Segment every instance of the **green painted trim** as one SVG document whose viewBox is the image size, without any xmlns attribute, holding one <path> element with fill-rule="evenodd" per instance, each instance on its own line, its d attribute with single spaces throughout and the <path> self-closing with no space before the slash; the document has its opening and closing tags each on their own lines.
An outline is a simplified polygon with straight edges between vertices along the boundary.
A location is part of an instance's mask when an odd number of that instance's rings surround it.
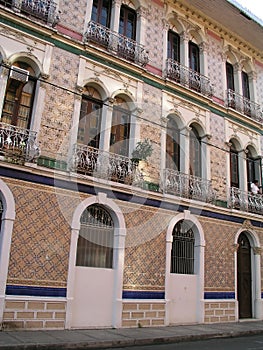
<svg viewBox="0 0 263 350">
<path fill-rule="evenodd" d="M 220 200 L 216 200 L 215 203 L 215 205 L 219 207 L 228 208 L 227 203 L 226 201 Z"/>
<path fill-rule="evenodd" d="M 67 163 L 64 161 L 57 160 L 52 158 L 44 157 L 39 157 L 38 162 L 37 160 L 37 165 L 42 166 L 49 168 L 58 170 L 67 171 Z"/>
<path fill-rule="evenodd" d="M 131 70 L 127 68 L 122 67 L 115 63 L 109 63 L 108 61 L 86 51 L 77 48 L 53 38 L 48 35 L 44 35 L 40 33 L 35 30 L 27 28 L 26 26 L 21 23 L 17 24 L 7 19 L 0 17 L 0 23 L 2 23 L 12 27 L 18 30 L 23 31 L 40 39 L 51 43 L 55 46 L 69 52 L 73 53 L 77 55 L 81 55 L 87 58 L 95 61 L 99 63 L 122 72 L 123 73 L 132 76 L 137 79 L 142 81 L 147 84 L 156 88 L 166 91 L 183 98 L 190 102 L 197 104 L 201 107 L 209 110 L 213 113 L 224 118 L 227 118 L 253 130 L 262 135 L 263 135 L 263 130 L 260 130 L 257 126 L 252 126 L 248 123 L 241 121 L 236 117 L 230 116 L 214 107 L 209 105 L 209 103 L 201 102 L 199 100 L 189 96 L 177 90 L 166 86 L 165 84 L 159 83 L 149 78 L 144 77 L 140 74 L 135 73 Z"/>
</svg>

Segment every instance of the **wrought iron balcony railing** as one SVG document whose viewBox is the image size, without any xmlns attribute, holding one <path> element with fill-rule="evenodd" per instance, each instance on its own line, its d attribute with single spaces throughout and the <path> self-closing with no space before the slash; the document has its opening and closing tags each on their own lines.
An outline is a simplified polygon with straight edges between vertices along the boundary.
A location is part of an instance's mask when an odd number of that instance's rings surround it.
<svg viewBox="0 0 263 350">
<path fill-rule="evenodd" d="M 109 180 L 121 183 L 142 187 L 143 183 L 143 175 L 138 168 L 136 163 L 132 162 L 130 158 L 120 155 L 104 151 L 99 149 L 84 145 L 74 144 L 73 155 L 71 165 L 71 170 L 75 171 L 79 173 Z"/>
<path fill-rule="evenodd" d="M 263 110 L 262 110 L 260 105 L 239 94 L 234 91 L 228 88 L 227 93 L 227 106 L 236 110 L 248 116 L 257 121 L 262 123 L 263 119 Z"/>
<path fill-rule="evenodd" d="M 40 154 L 39 148 L 36 143 L 36 132 L 25 129 L 4 123 L 0 122 L 0 159 L 9 162 L 23 164 L 25 161 L 32 162 L 36 161 Z"/>
<path fill-rule="evenodd" d="M 198 200 L 205 202 L 212 203 L 216 200 L 216 196 L 215 192 L 212 187 L 211 181 L 195 176 L 182 173 L 176 170 L 168 169 L 164 169 L 163 178 L 163 189 L 164 193 L 166 193 L 186 198 Z"/>
<path fill-rule="evenodd" d="M 263 214 L 263 195 L 261 194 L 254 194 L 250 192 L 243 191 L 238 188 L 234 187 L 231 187 L 229 191 L 228 206 L 229 208 L 236 209 L 248 212 Z"/>
<path fill-rule="evenodd" d="M 58 22 L 57 3 L 53 0 L 0 0 L 0 4 L 17 12 L 19 12 L 33 16 L 42 20 L 53 26 Z"/>
<path fill-rule="evenodd" d="M 135 41 L 118 33 L 114 32 L 108 28 L 103 26 L 100 24 L 93 21 L 89 21 L 87 29 L 84 37 L 84 41 L 89 42 L 94 42 L 106 48 L 110 52 L 128 60 L 132 61 L 142 66 L 146 65 L 148 61 L 148 55 L 143 46 L 139 44 Z"/>
<path fill-rule="evenodd" d="M 212 97 L 212 86 L 209 78 L 187 67 L 172 59 L 167 59 L 166 64 L 166 76 L 170 79 L 177 82 L 181 85 L 198 92 L 205 96 Z"/>
</svg>

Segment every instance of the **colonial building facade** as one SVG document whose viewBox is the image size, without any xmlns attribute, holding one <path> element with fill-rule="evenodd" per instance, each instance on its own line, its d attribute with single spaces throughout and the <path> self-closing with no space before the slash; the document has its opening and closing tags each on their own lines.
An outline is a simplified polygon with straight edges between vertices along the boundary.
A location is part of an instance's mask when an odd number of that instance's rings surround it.
<svg viewBox="0 0 263 350">
<path fill-rule="evenodd" d="M 262 285 L 263 197 L 261 193 L 252 194 L 251 185 L 256 179 L 262 186 L 263 27 L 259 20 L 228 0 L 176 0 L 81 0 L 77 2 L 64 0 L 0 0 L 0 224 L 0 321 L 2 329 L 64 329 L 98 327 L 139 327 L 194 323 L 230 322 L 242 319 L 263 319 Z"/>
</svg>

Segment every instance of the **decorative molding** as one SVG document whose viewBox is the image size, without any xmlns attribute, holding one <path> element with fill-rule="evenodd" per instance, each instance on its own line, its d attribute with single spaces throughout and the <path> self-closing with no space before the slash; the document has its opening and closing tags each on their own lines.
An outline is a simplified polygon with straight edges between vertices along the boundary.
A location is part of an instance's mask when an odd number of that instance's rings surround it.
<svg viewBox="0 0 263 350">
<path fill-rule="evenodd" d="M 261 255 L 262 249 L 261 247 L 254 247 L 252 248 L 253 250 L 254 255 Z"/>
</svg>

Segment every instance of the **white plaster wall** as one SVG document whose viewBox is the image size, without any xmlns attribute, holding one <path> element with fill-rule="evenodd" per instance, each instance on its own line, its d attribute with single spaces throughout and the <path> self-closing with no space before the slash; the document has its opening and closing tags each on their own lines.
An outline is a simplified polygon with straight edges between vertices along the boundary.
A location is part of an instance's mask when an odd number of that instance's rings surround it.
<svg viewBox="0 0 263 350">
<path fill-rule="evenodd" d="M 168 287 L 167 296 L 169 300 L 169 324 L 188 323 L 194 323 L 198 322 L 197 315 L 197 302 L 198 304 L 197 295 L 197 275 L 189 275 L 171 274 Z"/>
<path fill-rule="evenodd" d="M 81 267 L 75 267 L 75 284 L 73 300 L 72 328 L 103 327 L 112 327 L 113 299 L 113 294 L 114 270 L 112 269 Z"/>
</svg>

